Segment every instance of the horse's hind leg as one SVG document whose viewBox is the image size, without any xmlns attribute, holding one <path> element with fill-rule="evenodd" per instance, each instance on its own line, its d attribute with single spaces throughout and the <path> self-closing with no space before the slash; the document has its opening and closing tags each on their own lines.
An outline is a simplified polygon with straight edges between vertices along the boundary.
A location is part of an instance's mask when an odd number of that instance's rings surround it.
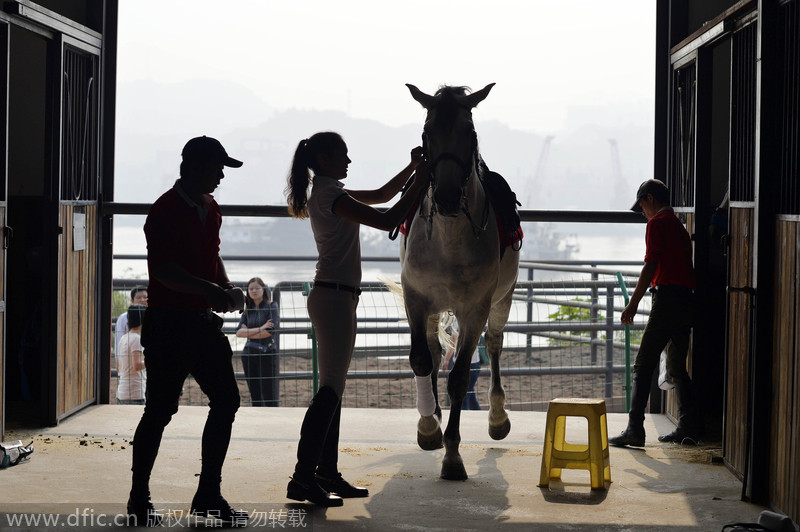
<svg viewBox="0 0 800 532">
<path fill-rule="evenodd" d="M 505 409 L 505 393 L 501 383 L 500 368 L 500 361 L 503 339 L 503 328 L 509 315 L 513 292 L 513 287 L 506 297 L 491 310 L 488 323 L 488 328 L 485 335 L 487 351 L 490 358 L 491 380 L 489 391 L 489 436 L 495 440 L 502 440 L 510 433 L 511 424 Z"/>
</svg>

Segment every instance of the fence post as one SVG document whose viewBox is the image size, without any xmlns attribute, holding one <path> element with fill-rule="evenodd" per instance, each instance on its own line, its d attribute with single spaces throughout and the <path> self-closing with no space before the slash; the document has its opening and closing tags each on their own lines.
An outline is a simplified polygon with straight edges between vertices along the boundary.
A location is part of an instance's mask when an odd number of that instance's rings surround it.
<svg viewBox="0 0 800 532">
<path fill-rule="evenodd" d="M 532 305 L 533 290 L 531 286 L 528 286 L 527 291 L 527 302 L 526 306 L 527 310 L 527 323 L 531 323 L 533 318 Z M 529 364 L 532 357 L 532 333 L 526 333 L 526 360 Z M 533 281 L 533 267 L 527 267 L 527 277 L 528 281 Z"/>
<path fill-rule="evenodd" d="M 606 368 L 606 397 L 610 399 L 613 397 L 613 388 L 614 374 L 613 369 L 614 349 L 613 345 L 614 341 L 614 284 L 610 283 L 606 285 L 606 356 L 605 364 Z"/>
<path fill-rule="evenodd" d="M 598 307 L 599 303 L 598 290 L 597 286 L 593 284 L 591 291 L 591 298 L 590 321 L 593 324 L 597 323 L 598 317 Z M 597 346 L 595 342 L 597 338 L 597 331 L 591 330 L 590 335 L 591 340 L 590 347 L 590 361 L 592 365 L 597 365 Z M 600 278 L 597 273 L 591 273 L 591 281 L 596 281 Z M 596 264 L 591 264 L 592 268 L 596 268 Z"/>
<path fill-rule="evenodd" d="M 630 411 L 631 389 L 630 354 L 630 325 L 624 325 L 625 343 L 625 376 L 626 382 L 625 384 L 626 412 Z M 626 285 L 621 272 L 617 272 L 617 278 L 623 297 L 625 305 L 629 304 L 629 297 Z"/>
<path fill-rule="evenodd" d="M 311 330 L 309 337 L 312 343 L 312 391 L 314 396 L 318 392 L 319 384 L 319 373 L 318 366 L 317 345 L 316 332 L 312 321 L 310 328 Z M 303 294 L 306 298 L 309 296 L 311 288 L 311 282 L 303 282 Z"/>
</svg>

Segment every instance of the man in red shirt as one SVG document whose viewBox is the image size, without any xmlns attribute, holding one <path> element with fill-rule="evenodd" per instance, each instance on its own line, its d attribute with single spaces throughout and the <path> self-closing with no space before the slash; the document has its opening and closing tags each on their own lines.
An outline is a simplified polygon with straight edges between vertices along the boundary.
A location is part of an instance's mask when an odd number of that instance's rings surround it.
<svg viewBox="0 0 800 532">
<path fill-rule="evenodd" d="M 658 365 L 661 352 L 667 346 L 667 369 L 674 382 L 679 413 L 679 423 L 674 431 L 658 438 L 660 442 L 697 443 L 699 429 L 692 381 L 686 370 L 686 361 L 694 312 L 695 275 L 692 263 L 692 249 L 690 236 L 669 205 L 669 190 L 663 182 L 651 178 L 640 185 L 637 195 L 637 200 L 631 210 L 642 212 L 647 219 L 645 263 L 638 280 L 636 288 L 621 316 L 622 323 L 631 324 L 640 302 L 648 287 L 652 295 L 652 308 L 635 360 L 628 426 L 620 435 L 609 440 L 610 445 L 642 447 L 645 443 L 644 416 L 650 392 L 653 373 Z"/>
<path fill-rule="evenodd" d="M 131 492 L 127 507 L 129 515 L 135 516 L 139 525 L 159 525 L 163 521 L 150 500 L 149 481 L 164 429 L 178 409 L 178 402 L 186 376 L 191 374 L 210 400 L 210 409 L 202 437 L 202 463 L 198 489 L 191 504 L 193 514 L 235 524 L 247 519 L 247 514 L 232 509 L 220 492 L 221 472 L 230 439 L 232 423 L 241 401 L 232 365 L 232 353 L 229 342 L 221 330 L 223 319 L 211 311 L 226 312 L 237 306 L 226 290 L 233 288 L 219 254 L 219 231 L 222 220 L 219 207 L 211 195 L 224 177 L 223 167 L 240 167 L 242 162 L 231 158 L 216 139 L 203 136 L 192 139 L 183 148 L 179 180 L 154 203 L 149 212 L 144 228 L 148 248 L 149 305 L 144 318 L 141 338 L 148 375 L 145 410 L 134 436 Z"/>
</svg>

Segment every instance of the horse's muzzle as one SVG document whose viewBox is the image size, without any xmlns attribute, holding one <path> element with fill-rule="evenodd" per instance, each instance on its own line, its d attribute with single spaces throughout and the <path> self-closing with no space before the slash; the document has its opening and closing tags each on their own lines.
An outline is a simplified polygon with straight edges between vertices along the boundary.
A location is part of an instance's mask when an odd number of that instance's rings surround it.
<svg viewBox="0 0 800 532">
<path fill-rule="evenodd" d="M 450 193 L 442 193 L 438 190 L 434 192 L 433 197 L 437 207 L 437 212 L 442 215 L 445 216 L 453 217 L 458 215 L 461 202 L 461 192 L 459 189 L 456 194 Z"/>
</svg>

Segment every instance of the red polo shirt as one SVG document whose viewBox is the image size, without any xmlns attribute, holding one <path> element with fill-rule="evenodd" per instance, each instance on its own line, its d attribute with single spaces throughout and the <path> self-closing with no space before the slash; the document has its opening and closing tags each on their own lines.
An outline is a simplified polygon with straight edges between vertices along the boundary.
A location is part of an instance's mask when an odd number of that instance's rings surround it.
<svg viewBox="0 0 800 532">
<path fill-rule="evenodd" d="M 657 268 L 651 286 L 666 285 L 678 285 L 695 289 L 695 276 L 692 261 L 692 249 L 690 236 L 671 208 L 665 208 L 659 212 L 647 222 L 646 233 L 646 249 L 645 262 L 657 262 Z"/>
<path fill-rule="evenodd" d="M 222 218 L 218 205 L 211 195 L 207 196 L 205 223 L 201 223 L 201 219 L 196 205 L 191 205 L 174 187 L 162 195 L 152 206 L 148 214 L 144 227 L 147 244 L 147 259 L 150 278 L 148 288 L 148 304 L 152 307 L 180 310 L 203 310 L 211 307 L 210 303 L 202 296 L 174 291 L 158 281 L 152 273 L 162 264 L 174 261 L 191 274 L 212 282 L 217 282 L 218 272 L 219 234 Z"/>
</svg>

